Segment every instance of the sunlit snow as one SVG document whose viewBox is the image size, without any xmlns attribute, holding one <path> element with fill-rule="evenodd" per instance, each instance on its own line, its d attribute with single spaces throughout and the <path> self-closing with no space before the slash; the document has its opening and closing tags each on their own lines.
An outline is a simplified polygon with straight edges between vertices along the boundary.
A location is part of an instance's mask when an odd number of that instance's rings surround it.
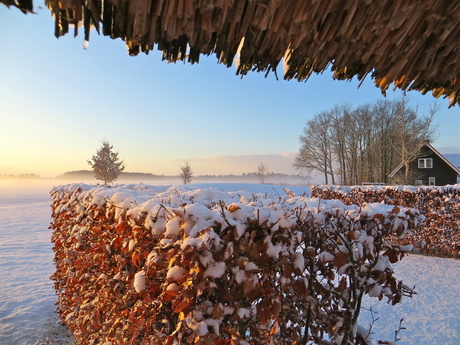
<svg viewBox="0 0 460 345">
<path fill-rule="evenodd" d="M 0 181 L 0 344 L 16 345 L 45 344 L 69 344 L 73 341 L 65 327 L 61 325 L 55 312 L 57 300 L 50 277 L 54 270 L 52 246 L 50 242 L 51 231 L 48 227 L 50 220 L 50 198 L 49 193 L 53 183 L 49 181 L 41 184 L 25 181 L 15 185 L 8 181 Z M 460 297 L 458 293 L 460 289 L 460 260 L 444 259 L 410 255 L 395 265 L 396 276 L 410 286 L 415 285 L 418 294 L 412 298 L 404 298 L 401 305 L 392 306 L 374 299 L 365 298 L 363 306 L 376 312 L 373 318 L 381 318 L 372 326 L 373 339 L 394 340 L 394 331 L 398 328 L 400 319 L 404 318 L 403 325 L 407 329 L 401 331 L 399 345 L 410 344 L 426 345 L 431 344 L 458 345 L 460 337 Z M 201 184 L 174 187 L 181 191 L 199 189 L 193 193 L 198 198 L 219 199 L 221 192 L 243 190 L 249 192 L 276 195 L 286 195 L 283 186 L 248 184 Z M 360 321 L 364 329 L 368 329 L 372 320 L 370 311 L 362 310 Z M 193 320 L 187 320 L 202 333 L 207 332 L 207 325 L 197 316 Z M 171 291 L 176 287 L 173 280 L 180 279 L 181 273 L 173 266 L 168 273 L 171 280 Z M 296 186 L 288 186 L 289 190 L 298 195 L 308 191 L 308 187 Z M 214 277 L 220 274 L 222 268 L 216 265 L 208 267 L 208 274 Z M 136 282 L 136 291 L 144 289 L 143 272 L 139 272 Z M 241 308 L 237 310 L 225 310 L 225 313 L 244 313 L 248 311 Z M 169 224 L 168 230 L 172 236 L 175 232 L 175 225 Z M 135 243 L 127 243 L 130 250 L 135 249 Z M 272 255 L 277 255 L 277 248 L 272 248 Z M 158 187 L 158 194 L 167 189 Z M 238 210 L 243 216 L 248 210 Z M 258 267 L 245 267 L 246 271 Z M 234 212 L 233 217 L 239 217 L 238 213 Z"/>
</svg>

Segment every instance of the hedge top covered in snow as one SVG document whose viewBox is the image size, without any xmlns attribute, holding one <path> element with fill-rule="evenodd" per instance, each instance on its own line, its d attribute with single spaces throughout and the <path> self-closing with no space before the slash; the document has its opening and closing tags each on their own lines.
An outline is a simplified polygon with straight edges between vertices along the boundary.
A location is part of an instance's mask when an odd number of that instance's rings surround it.
<svg viewBox="0 0 460 345">
<path fill-rule="evenodd" d="M 101 205 L 108 202 L 118 207 L 115 218 L 125 211 L 128 217 L 137 218 L 140 214 L 147 216 L 145 226 L 159 236 L 165 230 L 164 236 L 179 235 L 179 221 L 173 215 L 185 217 L 191 221 L 181 225 L 187 236 L 193 237 L 201 230 L 211 226 L 215 223 L 230 223 L 237 228 L 238 234 L 242 235 L 248 218 L 255 217 L 262 223 L 271 224 L 273 231 L 280 227 L 291 227 L 296 217 L 295 212 L 302 209 L 307 212 L 311 212 L 316 222 L 322 223 L 329 214 L 341 215 L 345 216 L 358 214 L 362 217 L 372 218 L 378 215 L 386 215 L 395 213 L 395 207 L 381 203 L 368 203 L 361 205 L 347 205 L 339 200 L 326 200 L 310 197 L 305 193 L 299 196 L 294 194 L 290 189 L 284 188 L 284 196 L 278 193 L 274 195 L 249 193 L 243 190 L 231 192 L 225 192 L 212 188 L 191 189 L 185 186 L 152 186 L 143 184 L 135 185 L 122 185 L 111 188 L 100 186 L 92 186 L 85 184 L 73 184 L 53 188 L 52 194 L 60 200 L 59 193 L 71 194 L 78 190 L 75 196 L 78 200 L 85 201 L 88 208 L 94 205 Z M 396 219 L 402 219 L 394 224 L 395 228 L 400 227 L 406 217 L 403 209 L 397 209 Z M 60 206 L 54 211 L 58 213 L 62 207 L 66 207 L 76 200 L 63 198 Z M 167 211 L 171 216 L 164 218 L 164 222 L 158 222 L 157 214 L 161 211 Z M 424 217 L 414 219 L 417 223 Z M 223 214 L 223 206 L 228 209 Z M 401 231 L 399 235 L 404 236 L 405 232 Z"/>
<path fill-rule="evenodd" d="M 348 205 L 339 200 L 324 200 L 294 193 L 289 189 L 269 195 L 249 193 L 243 190 L 226 192 L 211 188 L 158 187 L 142 185 L 124 185 L 112 188 L 76 184 L 57 187 L 52 190 L 52 223 L 56 268 L 53 278 L 60 301 L 59 313 L 82 345 L 96 340 L 114 344 L 241 344 L 300 344 L 306 341 L 313 343 L 347 344 L 359 338 L 369 344 L 370 333 L 357 324 L 362 296 L 366 294 L 395 304 L 412 291 L 393 277 L 392 263 L 399 261 L 412 247 L 387 243 L 387 235 L 394 234 L 400 237 L 415 229 L 424 219 L 417 210 L 379 203 Z"/>
<path fill-rule="evenodd" d="M 441 186 L 424 186 L 402 185 L 371 185 L 356 185 L 352 186 L 332 185 L 317 185 L 313 188 L 321 190 L 322 189 L 327 189 L 336 191 L 344 193 L 348 193 L 352 191 L 383 191 L 387 190 L 391 191 L 418 192 L 422 191 L 427 192 L 436 192 L 441 194 L 455 190 L 460 190 L 460 184 Z"/>
</svg>

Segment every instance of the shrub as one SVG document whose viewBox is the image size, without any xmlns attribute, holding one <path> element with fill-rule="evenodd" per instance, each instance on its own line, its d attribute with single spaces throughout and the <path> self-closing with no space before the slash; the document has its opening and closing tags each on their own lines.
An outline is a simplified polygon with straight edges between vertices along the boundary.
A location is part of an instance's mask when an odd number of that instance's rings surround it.
<svg viewBox="0 0 460 345">
<path fill-rule="evenodd" d="M 460 185 L 455 186 L 433 187 L 422 186 L 418 187 L 401 186 L 371 187 L 356 186 L 352 187 L 328 186 L 320 186 L 312 187 L 312 195 L 324 199 L 336 199 L 341 200 L 348 204 L 354 204 L 359 205 L 365 202 L 380 202 L 390 205 L 401 205 L 406 207 L 418 209 L 426 218 L 425 224 L 398 242 L 402 244 L 412 244 L 415 250 L 425 254 L 446 257 L 460 257 Z"/>
<path fill-rule="evenodd" d="M 370 335 L 357 324 L 363 294 L 385 300 L 393 304 L 400 303 L 402 295 L 411 295 L 412 291 L 394 277 L 391 265 L 401 259 L 412 248 L 389 243 L 384 239 L 390 234 L 401 237 L 417 227 L 423 218 L 417 211 L 383 204 L 347 205 L 338 200 L 326 201 L 288 194 L 274 198 L 264 195 L 197 190 L 181 193 L 174 191 L 161 192 L 145 185 L 107 189 L 102 187 L 92 189 L 84 185 L 72 185 L 53 189 L 53 219 L 52 223 L 56 270 L 52 277 L 59 299 L 59 315 L 69 327 L 80 344 L 174 344 L 178 343 L 197 344 L 357 344 Z"/>
</svg>

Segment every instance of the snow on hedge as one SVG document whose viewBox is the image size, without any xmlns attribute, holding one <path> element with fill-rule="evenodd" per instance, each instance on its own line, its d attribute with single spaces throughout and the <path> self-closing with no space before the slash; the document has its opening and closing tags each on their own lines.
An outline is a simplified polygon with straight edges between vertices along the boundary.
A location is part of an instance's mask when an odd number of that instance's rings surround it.
<svg viewBox="0 0 460 345">
<path fill-rule="evenodd" d="M 393 205 L 400 205 L 405 207 L 418 209 L 426 218 L 425 224 L 399 243 L 404 244 L 412 244 L 418 252 L 440 256 L 460 257 L 460 184 L 455 185 L 439 186 L 356 186 L 349 187 L 341 186 L 314 186 L 311 190 L 312 195 L 325 199 L 339 199 L 348 204 L 361 204 L 365 202 L 382 202 Z"/>
<path fill-rule="evenodd" d="M 172 188 L 141 185 L 128 185 L 112 188 L 73 184 L 52 189 L 52 223 L 56 270 L 52 277 L 59 297 L 59 313 L 80 343 L 130 344 L 288 344 L 315 343 L 348 344 L 364 340 L 370 344 L 370 335 L 357 322 L 364 294 L 396 304 L 413 292 L 393 276 L 392 264 L 401 259 L 410 247 L 388 243 L 385 239 L 392 233 L 400 239 L 423 223 L 424 217 L 416 210 L 376 203 L 350 206 L 339 200 L 322 200 L 305 195 L 297 196 L 287 189 L 285 195 L 252 194 L 244 191 L 224 192 L 213 189 L 201 189 L 182 191 Z"/>
</svg>

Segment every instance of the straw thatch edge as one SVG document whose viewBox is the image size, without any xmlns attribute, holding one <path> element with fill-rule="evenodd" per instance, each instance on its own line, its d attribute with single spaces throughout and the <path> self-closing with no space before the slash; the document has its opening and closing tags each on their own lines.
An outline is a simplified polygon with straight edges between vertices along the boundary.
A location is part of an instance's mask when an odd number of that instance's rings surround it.
<svg viewBox="0 0 460 345">
<path fill-rule="evenodd" d="M 237 74 L 244 75 L 251 71 L 270 73 L 276 71 L 279 63 L 283 60 L 285 80 L 307 81 L 312 73 L 321 73 L 330 68 L 334 73 L 334 79 L 349 80 L 356 76 L 360 81 L 369 75 L 384 94 L 392 83 L 394 89 L 417 90 L 424 94 L 430 91 L 436 97 L 450 98 L 450 105 L 460 104 L 460 55 L 458 42 L 460 37 L 460 1 L 444 0 L 347 0 L 320 1 L 316 0 L 81 0 L 46 0 L 46 4 L 50 9 L 55 19 L 55 36 L 65 35 L 74 25 L 74 35 L 78 34 L 78 26 L 83 25 L 86 41 L 92 28 L 111 38 L 121 38 L 126 42 L 129 54 L 147 53 L 155 48 L 163 51 L 163 59 L 171 61 L 179 60 L 197 64 L 201 55 L 216 55 L 219 62 L 229 67 L 237 60 Z M 5 5 L 18 7 L 25 13 L 33 11 L 32 0 L 0 0 Z"/>
</svg>

